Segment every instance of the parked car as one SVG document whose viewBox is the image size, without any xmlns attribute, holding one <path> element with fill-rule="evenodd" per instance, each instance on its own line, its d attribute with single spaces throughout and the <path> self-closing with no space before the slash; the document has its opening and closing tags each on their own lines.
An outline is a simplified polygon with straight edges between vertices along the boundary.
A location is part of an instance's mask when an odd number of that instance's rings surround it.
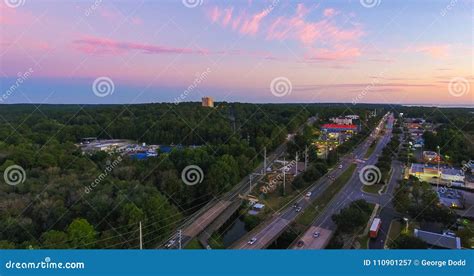
<svg viewBox="0 0 474 276">
<path fill-rule="evenodd" d="M 313 238 L 318 238 L 320 236 L 320 232 L 314 232 L 313 234 Z"/>
<path fill-rule="evenodd" d="M 312 194 L 312 192 L 307 192 L 306 195 L 306 197 L 310 197 Z"/>
<path fill-rule="evenodd" d="M 341 169 L 343 168 L 343 167 L 342 163 L 341 165 L 338 166 L 340 170 Z"/>
<path fill-rule="evenodd" d="M 304 241 L 301 240 L 297 242 L 297 246 L 300 247 L 304 246 Z"/>
<path fill-rule="evenodd" d="M 300 212 L 302 209 L 302 207 L 298 207 L 297 209 L 296 207 L 296 212 Z"/>
</svg>

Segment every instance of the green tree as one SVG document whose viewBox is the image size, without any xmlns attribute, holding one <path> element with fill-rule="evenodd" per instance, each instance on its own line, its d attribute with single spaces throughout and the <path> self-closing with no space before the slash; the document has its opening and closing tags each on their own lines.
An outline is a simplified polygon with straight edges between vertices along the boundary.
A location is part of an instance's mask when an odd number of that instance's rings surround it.
<svg viewBox="0 0 474 276">
<path fill-rule="evenodd" d="M 68 240 L 70 241 L 72 248 L 94 248 L 96 240 L 97 233 L 92 225 L 85 219 L 81 218 L 77 218 L 68 226 L 67 231 Z"/>
<path fill-rule="evenodd" d="M 68 236 L 65 232 L 53 230 L 49 230 L 51 231 L 45 232 L 41 235 L 42 248 L 47 249 L 64 249 L 69 247 L 68 242 Z"/>
</svg>

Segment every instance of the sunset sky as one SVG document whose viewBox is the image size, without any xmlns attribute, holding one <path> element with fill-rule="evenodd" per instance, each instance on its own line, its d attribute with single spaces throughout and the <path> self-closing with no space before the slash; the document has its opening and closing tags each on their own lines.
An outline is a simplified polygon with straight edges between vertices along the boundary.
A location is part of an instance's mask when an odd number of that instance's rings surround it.
<svg viewBox="0 0 474 276">
<path fill-rule="evenodd" d="M 134 1 L 87 1 L 1 0 L 0 5 L 0 80 L 3 103 L 118 103 L 173 102 L 178 98 L 188 101 L 198 101 L 203 95 L 212 96 L 218 101 L 265 102 L 353 102 L 458 105 L 474 105 L 473 14 L 473 0 L 443 0 L 424 1 L 407 0 L 265 1 L 248 0 L 234 1 L 188 0 Z M 113 81 L 113 93 L 100 97 L 94 94 L 92 87 L 95 80 L 104 76 Z M 283 96 L 272 93 L 271 83 L 277 78 L 289 80 L 291 87 Z"/>
</svg>

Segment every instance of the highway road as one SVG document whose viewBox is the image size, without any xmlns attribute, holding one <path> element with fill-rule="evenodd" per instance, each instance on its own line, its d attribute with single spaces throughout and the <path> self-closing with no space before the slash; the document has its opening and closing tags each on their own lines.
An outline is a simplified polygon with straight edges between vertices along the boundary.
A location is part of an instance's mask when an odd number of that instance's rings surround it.
<svg viewBox="0 0 474 276">
<path fill-rule="evenodd" d="M 290 206 L 280 213 L 275 214 L 270 220 L 266 222 L 260 227 L 249 233 L 233 245 L 232 248 L 243 249 L 256 249 L 265 248 L 275 240 L 295 218 L 299 215 L 293 207 Z M 311 192 L 310 198 L 302 195 L 296 200 L 297 204 L 304 210 L 320 195 L 354 162 L 354 159 L 362 159 L 370 145 L 383 127 L 383 124 L 388 117 L 388 113 L 380 122 L 377 129 L 362 143 L 357 146 L 351 154 L 346 154 L 336 166 L 324 176 L 317 181 L 307 190 Z M 257 240 L 251 244 L 247 242 L 253 237 Z M 339 165 L 342 165 L 342 169 L 339 169 Z"/>
<path fill-rule="evenodd" d="M 368 159 L 363 163 L 358 163 L 356 170 L 348 182 L 336 196 L 331 201 L 320 215 L 315 220 L 310 228 L 299 238 L 305 242 L 304 246 L 297 247 L 296 245 L 292 248 L 320 249 L 324 248 L 328 243 L 334 232 L 337 228 L 331 217 L 352 202 L 359 199 L 364 199 L 369 202 L 373 203 L 377 203 L 383 206 L 387 205 L 391 200 L 391 193 L 386 193 L 382 195 L 376 195 L 363 192 L 362 189 L 363 185 L 359 177 L 359 173 L 364 166 L 375 165 L 384 147 L 390 142 L 392 135 L 392 130 L 394 119 L 392 115 L 390 115 L 387 120 L 387 127 L 385 132 L 381 139 L 380 138 L 374 151 Z M 329 233 L 316 238 L 312 238 L 315 231 L 322 233 Z M 363 152 L 359 152 L 356 158 L 361 158 L 365 155 L 365 151 Z M 392 191 L 394 187 L 390 187 L 390 191 Z"/>
<path fill-rule="evenodd" d="M 240 200 L 239 195 L 244 194 L 242 195 L 248 194 L 250 189 L 256 186 L 260 177 L 258 176 L 253 178 L 252 181 L 253 185 L 250 188 L 250 175 L 247 175 L 229 192 L 224 195 L 219 199 L 214 200 L 210 202 L 194 214 L 189 217 L 183 225 L 178 229 L 182 229 L 181 240 L 181 247 L 183 247 L 191 240 L 200 233 L 211 223 L 228 207 L 236 200 Z M 286 151 L 287 143 L 293 139 L 294 139 L 294 135 L 290 135 L 290 138 L 275 149 L 272 153 L 267 156 L 267 167 L 271 165 L 276 160 L 282 156 Z M 178 237 L 177 232 L 164 244 L 161 246 L 169 249 L 175 249 L 179 248 Z M 317 121 L 318 116 L 309 117 L 306 122 L 297 129 L 295 133 L 301 133 L 306 125 L 310 125 Z M 255 168 L 251 174 L 262 174 L 264 167 L 264 161 Z"/>
</svg>

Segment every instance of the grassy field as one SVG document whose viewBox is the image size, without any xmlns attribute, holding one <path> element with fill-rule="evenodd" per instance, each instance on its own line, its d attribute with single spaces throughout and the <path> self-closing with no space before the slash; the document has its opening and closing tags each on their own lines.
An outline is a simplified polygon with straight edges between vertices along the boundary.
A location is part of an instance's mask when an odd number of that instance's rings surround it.
<svg viewBox="0 0 474 276">
<path fill-rule="evenodd" d="M 339 177 L 309 206 L 304 211 L 297 219 L 296 222 L 305 226 L 310 226 L 313 221 L 327 205 L 330 201 L 345 185 L 352 176 L 356 168 L 356 164 L 353 164 Z"/>
</svg>

